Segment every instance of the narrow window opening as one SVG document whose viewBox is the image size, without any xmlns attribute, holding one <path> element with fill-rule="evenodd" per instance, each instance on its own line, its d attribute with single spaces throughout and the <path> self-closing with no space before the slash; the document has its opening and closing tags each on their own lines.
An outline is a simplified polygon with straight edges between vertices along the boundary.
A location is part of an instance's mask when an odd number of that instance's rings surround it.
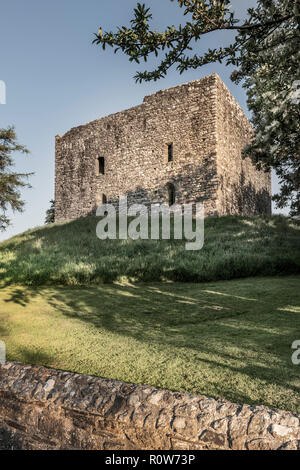
<svg viewBox="0 0 300 470">
<path fill-rule="evenodd" d="M 168 162 L 174 161 L 173 160 L 173 145 L 172 143 L 168 145 Z"/>
<path fill-rule="evenodd" d="M 170 206 L 174 205 L 176 201 L 176 197 L 175 186 L 173 184 L 169 183 L 168 186 L 168 192 L 169 206 Z"/>
<path fill-rule="evenodd" d="M 104 175 L 105 171 L 105 161 L 104 157 L 99 157 L 98 160 L 98 168 L 99 174 L 100 174 Z"/>
</svg>

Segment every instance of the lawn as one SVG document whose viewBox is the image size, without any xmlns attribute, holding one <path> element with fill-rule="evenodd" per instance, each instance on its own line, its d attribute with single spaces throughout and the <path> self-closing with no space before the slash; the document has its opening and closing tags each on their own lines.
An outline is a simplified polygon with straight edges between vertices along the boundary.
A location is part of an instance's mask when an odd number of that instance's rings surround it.
<svg viewBox="0 0 300 470">
<path fill-rule="evenodd" d="M 282 277 L 261 277 L 196 284 L 164 282 L 146 284 L 125 282 L 82 287 L 45 286 L 37 287 L 10 285 L 0 289 L 0 339 L 6 341 L 8 360 L 40 364 L 56 368 L 171 389 L 224 398 L 237 402 L 253 404 L 263 404 L 300 413 L 300 366 L 291 364 L 292 342 L 300 337 L 300 276 L 294 275 Z"/>
</svg>

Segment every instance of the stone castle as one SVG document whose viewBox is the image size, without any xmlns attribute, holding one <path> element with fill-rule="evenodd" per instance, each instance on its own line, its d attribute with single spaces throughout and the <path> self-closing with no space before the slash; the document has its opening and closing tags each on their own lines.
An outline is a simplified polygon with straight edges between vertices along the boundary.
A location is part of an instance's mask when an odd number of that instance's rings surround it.
<svg viewBox="0 0 300 470">
<path fill-rule="evenodd" d="M 235 214 L 248 215 L 271 213 L 271 179 L 269 173 L 257 170 L 249 158 L 243 160 L 241 153 L 253 133 L 252 127 L 239 105 L 216 73 L 201 79 L 144 97 L 143 104 L 72 129 L 63 136 L 56 136 L 55 202 L 56 206 L 56 220 L 72 219 L 93 214 L 99 205 L 105 203 L 117 203 L 120 195 L 127 195 L 129 205 L 135 203 L 147 204 L 160 203 L 176 204 L 203 202 L 206 216 Z"/>
</svg>

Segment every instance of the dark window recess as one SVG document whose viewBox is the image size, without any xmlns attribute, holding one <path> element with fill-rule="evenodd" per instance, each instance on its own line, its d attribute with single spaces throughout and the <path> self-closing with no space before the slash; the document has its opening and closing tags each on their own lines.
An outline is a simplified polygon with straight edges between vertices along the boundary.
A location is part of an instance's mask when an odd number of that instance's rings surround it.
<svg viewBox="0 0 300 470">
<path fill-rule="evenodd" d="M 102 196 L 102 204 L 107 204 L 107 197 L 104 193 Z"/>
<path fill-rule="evenodd" d="M 173 144 L 169 144 L 168 147 L 168 162 L 174 161 L 173 160 Z"/>
<path fill-rule="evenodd" d="M 98 159 L 98 163 L 99 167 L 98 165 L 99 174 L 100 174 L 104 175 L 105 171 L 105 161 L 104 157 L 99 157 Z"/>
<path fill-rule="evenodd" d="M 168 186 L 168 194 L 169 202 L 169 206 L 173 206 L 171 205 L 175 204 L 176 197 L 175 188 L 173 184 L 169 183 Z"/>
</svg>

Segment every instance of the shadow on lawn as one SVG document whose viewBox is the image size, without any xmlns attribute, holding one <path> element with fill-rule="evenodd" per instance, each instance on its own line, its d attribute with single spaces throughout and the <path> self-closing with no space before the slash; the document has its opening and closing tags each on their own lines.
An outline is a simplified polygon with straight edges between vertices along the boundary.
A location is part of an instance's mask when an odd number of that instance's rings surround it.
<svg viewBox="0 0 300 470">
<path fill-rule="evenodd" d="M 53 363 L 53 357 L 51 357 L 51 355 L 45 353 L 44 351 L 35 349 L 33 348 L 31 349 L 23 347 L 19 347 L 15 349 L 14 353 L 18 359 L 18 357 L 20 358 L 20 362 L 28 364 L 38 364 L 42 365 L 46 367 L 50 367 Z"/>
<path fill-rule="evenodd" d="M 247 375 L 249 382 L 258 380 L 265 384 L 281 386 L 293 393 L 300 393 L 299 373 L 291 362 L 291 345 L 295 339 L 295 332 L 300 330 L 299 313 L 289 305 L 288 294 L 282 295 L 284 287 L 280 278 L 266 279 L 257 279 L 223 282 L 221 287 L 216 283 L 202 285 L 168 284 L 129 284 L 107 285 L 90 288 L 59 288 L 31 289 L 16 288 L 6 300 L 26 307 L 36 295 L 43 295 L 49 304 L 66 317 L 77 319 L 98 329 L 104 329 L 115 334 L 130 337 L 150 346 L 167 346 L 171 355 L 174 350 L 183 358 L 192 352 L 193 366 L 201 367 L 205 364 L 216 368 L 220 374 L 230 374 L 233 379 L 237 373 Z M 229 399 L 247 403 L 251 402 L 248 396 L 240 390 L 234 389 L 234 384 L 225 382 L 212 384 L 216 396 L 224 396 Z M 295 292 L 299 278 L 291 278 Z M 36 362 L 35 354 L 28 356 L 30 362 Z"/>
<path fill-rule="evenodd" d="M 29 304 L 32 299 L 37 295 L 38 295 L 38 291 L 35 292 L 34 289 L 30 289 L 18 288 L 17 287 L 13 289 L 13 290 L 8 299 L 3 300 L 8 303 L 8 302 L 12 302 L 19 305 L 24 307 L 28 304 Z"/>
</svg>

